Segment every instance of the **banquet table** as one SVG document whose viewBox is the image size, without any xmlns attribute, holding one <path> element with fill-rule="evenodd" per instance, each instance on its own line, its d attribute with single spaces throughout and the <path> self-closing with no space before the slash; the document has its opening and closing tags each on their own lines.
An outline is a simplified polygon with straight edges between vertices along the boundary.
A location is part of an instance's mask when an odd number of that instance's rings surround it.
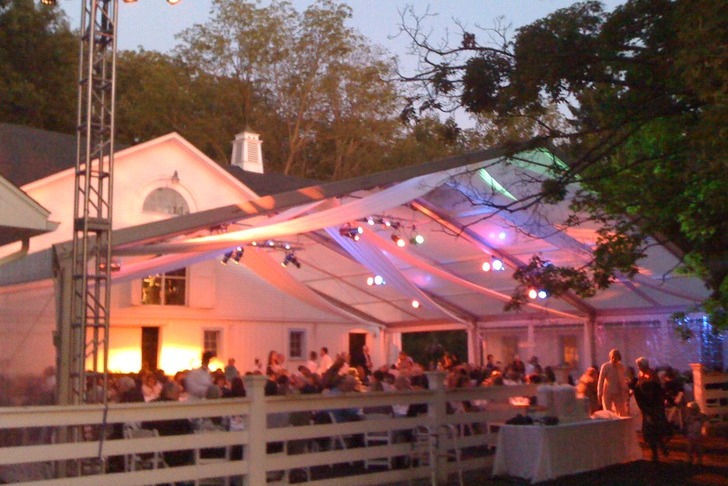
<svg viewBox="0 0 728 486">
<path fill-rule="evenodd" d="M 633 424 L 633 418 L 623 418 L 614 420 L 590 419 L 578 422 L 548 426 L 540 424 L 532 425 L 502 425 L 499 431 L 493 471 L 493 476 L 516 476 L 535 482 L 550 480 L 563 476 L 602 468 L 610 465 L 640 460 L 643 456 Z"/>
</svg>

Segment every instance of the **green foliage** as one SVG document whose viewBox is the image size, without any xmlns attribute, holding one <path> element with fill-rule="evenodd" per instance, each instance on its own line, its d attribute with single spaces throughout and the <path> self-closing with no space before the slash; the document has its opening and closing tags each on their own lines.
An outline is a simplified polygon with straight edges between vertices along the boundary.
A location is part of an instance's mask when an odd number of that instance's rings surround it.
<svg viewBox="0 0 728 486">
<path fill-rule="evenodd" d="M 192 71 L 227 80 L 218 90 L 225 90 L 230 101 L 237 99 L 238 124 L 232 123 L 234 115 L 226 126 L 242 129 L 244 120 L 265 137 L 264 151 L 269 168 L 286 174 L 325 179 L 341 179 L 370 171 L 392 145 L 390 141 L 398 137 L 399 126 L 394 115 L 397 111 L 398 93 L 392 81 L 392 65 L 377 50 L 346 24 L 351 15 L 351 8 L 345 4 L 327 0 L 316 1 L 299 13 L 287 1 L 273 1 L 266 5 L 240 0 L 215 0 L 211 18 L 207 23 L 195 26 L 183 32 L 177 55 Z"/>
<path fill-rule="evenodd" d="M 455 356 L 462 362 L 467 362 L 468 351 L 467 346 L 467 331 L 438 331 L 436 332 L 428 332 L 406 333 L 402 334 L 402 345 L 403 349 L 415 362 L 420 364 L 427 369 L 436 370 L 438 360 L 443 357 L 444 351 Z"/>
<path fill-rule="evenodd" d="M 76 87 L 78 55 L 78 41 L 69 28 L 67 20 L 59 8 L 38 5 L 34 0 L 2 0 L 0 4 L 0 98 L 0 121 L 28 125 L 64 132 L 74 132 L 76 120 Z"/>
<path fill-rule="evenodd" d="M 536 275 L 558 292 L 562 282 L 568 282 L 577 293 L 583 284 L 598 289 L 607 287 L 615 278 L 635 275 L 646 248 L 657 239 L 683 259 L 688 269 L 703 279 L 713 295 L 702 305 L 716 328 L 727 329 L 728 269 L 728 188 L 726 74 L 725 66 L 727 38 L 725 9 L 710 1 L 629 0 L 609 13 L 596 1 L 579 2 L 518 30 L 514 40 L 481 46 L 471 33 L 464 33 L 463 44 L 451 51 L 430 48 L 427 43 L 419 42 L 427 54 L 451 52 L 441 57 L 451 83 L 461 83 L 459 103 L 468 110 L 497 122 L 506 119 L 523 118 L 522 127 L 539 126 L 536 138 L 531 130 L 523 130 L 522 137 L 548 141 L 566 153 L 569 171 L 543 183 L 540 201 L 548 203 L 561 201 L 571 183 L 578 182 L 582 188 L 575 196 L 570 224 L 581 224 L 587 219 L 602 226 L 591 263 L 574 274 L 562 271 L 556 281 L 549 280 L 555 271 L 533 261 L 519 275 L 524 283 Z M 524 301 L 522 287 L 510 306 L 517 307 Z M 501 133 L 500 142 L 512 142 L 513 133 Z M 431 82 L 436 87 L 441 81 L 425 75 L 417 79 Z M 453 57 L 468 57 L 456 71 Z M 555 124 L 554 106 L 563 117 Z"/>
</svg>

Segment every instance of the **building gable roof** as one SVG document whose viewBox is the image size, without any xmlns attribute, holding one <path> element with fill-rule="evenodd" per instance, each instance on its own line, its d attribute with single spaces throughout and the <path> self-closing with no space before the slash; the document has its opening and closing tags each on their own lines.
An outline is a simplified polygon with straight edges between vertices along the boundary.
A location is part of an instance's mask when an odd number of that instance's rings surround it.
<svg viewBox="0 0 728 486">
<path fill-rule="evenodd" d="M 16 186 L 20 187 L 28 183 L 48 176 L 74 166 L 76 158 L 76 136 L 65 134 L 14 124 L 0 123 L 0 174 Z"/>
</svg>

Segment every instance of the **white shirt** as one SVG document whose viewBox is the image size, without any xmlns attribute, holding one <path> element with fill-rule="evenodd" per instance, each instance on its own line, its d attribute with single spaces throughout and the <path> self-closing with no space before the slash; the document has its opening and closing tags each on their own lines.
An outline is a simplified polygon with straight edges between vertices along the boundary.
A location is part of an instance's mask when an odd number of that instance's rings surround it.
<svg viewBox="0 0 728 486">
<path fill-rule="evenodd" d="M 332 366 L 333 362 L 332 358 L 327 354 L 322 354 L 320 358 L 320 359 L 318 367 L 318 372 L 323 375 L 328 369 Z"/>
</svg>

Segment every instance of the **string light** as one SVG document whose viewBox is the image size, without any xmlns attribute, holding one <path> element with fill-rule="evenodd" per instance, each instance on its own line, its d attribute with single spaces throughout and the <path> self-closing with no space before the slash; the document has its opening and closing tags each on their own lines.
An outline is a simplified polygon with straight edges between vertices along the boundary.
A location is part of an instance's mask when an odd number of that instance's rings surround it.
<svg viewBox="0 0 728 486">
<path fill-rule="evenodd" d="M 406 244 L 405 240 L 400 237 L 400 236 L 396 234 L 392 234 L 391 238 L 395 243 L 398 247 L 403 248 Z"/>
</svg>

